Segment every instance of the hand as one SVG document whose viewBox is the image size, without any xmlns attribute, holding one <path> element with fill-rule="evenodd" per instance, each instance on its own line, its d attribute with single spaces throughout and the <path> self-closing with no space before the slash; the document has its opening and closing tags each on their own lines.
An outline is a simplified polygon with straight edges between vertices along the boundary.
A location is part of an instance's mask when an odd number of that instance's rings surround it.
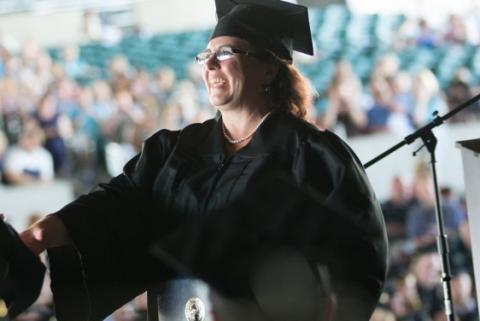
<svg viewBox="0 0 480 321">
<path fill-rule="evenodd" d="M 62 221 L 55 215 L 48 215 L 36 223 L 20 234 L 20 238 L 31 251 L 38 255 L 48 248 L 62 246 L 68 243 L 69 239 L 67 231 Z"/>
<path fill-rule="evenodd" d="M 20 238 L 27 247 L 36 255 L 40 255 L 47 247 L 45 243 L 44 241 L 43 243 L 43 234 L 40 228 L 32 227 L 22 232 L 19 236 Z"/>
</svg>

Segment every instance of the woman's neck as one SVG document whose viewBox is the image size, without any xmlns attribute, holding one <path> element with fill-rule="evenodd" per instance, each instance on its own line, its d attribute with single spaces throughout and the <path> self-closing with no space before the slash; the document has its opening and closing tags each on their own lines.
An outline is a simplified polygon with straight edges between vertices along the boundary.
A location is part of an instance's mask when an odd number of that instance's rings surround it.
<svg viewBox="0 0 480 321">
<path fill-rule="evenodd" d="M 223 132 L 227 154 L 231 155 L 246 146 L 250 141 L 258 128 L 265 119 L 271 110 L 266 107 L 262 108 L 233 110 L 225 110 L 221 111 Z"/>
<path fill-rule="evenodd" d="M 232 139 L 240 139 L 248 135 L 251 131 L 255 129 L 258 124 L 262 119 L 270 110 L 270 108 L 265 106 L 261 107 L 248 109 L 226 110 L 221 111 L 223 125 L 226 132 Z"/>
</svg>

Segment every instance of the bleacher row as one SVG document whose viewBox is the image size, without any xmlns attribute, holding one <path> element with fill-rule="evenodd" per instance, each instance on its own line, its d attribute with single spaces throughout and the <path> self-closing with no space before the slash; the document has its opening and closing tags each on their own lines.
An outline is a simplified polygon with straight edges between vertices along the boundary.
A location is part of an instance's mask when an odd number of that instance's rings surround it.
<svg viewBox="0 0 480 321">
<path fill-rule="evenodd" d="M 345 59 L 351 62 L 356 73 L 365 85 L 377 58 L 393 51 L 392 47 L 396 32 L 406 18 L 403 14 L 363 14 L 353 13 L 344 5 L 330 5 L 323 8 L 309 8 L 311 28 L 316 49 L 317 59 L 298 65 L 304 74 L 313 81 L 316 88 L 320 93 L 324 92 L 330 81 L 336 60 Z M 149 37 L 134 35 L 126 36 L 116 45 L 107 45 L 100 42 L 83 43 L 80 48 L 81 59 L 98 69 L 101 76 L 106 76 L 107 62 L 115 55 L 125 55 L 134 67 L 154 71 L 165 66 L 171 67 L 176 71 L 178 79 L 186 78 L 186 68 L 193 60 L 194 55 L 206 46 L 211 30 L 206 29 L 194 31 L 166 34 L 159 34 Z M 480 83 L 480 48 L 474 44 L 457 45 L 444 44 L 435 48 L 418 47 L 414 46 L 395 52 L 399 56 L 401 70 L 415 72 L 425 68 L 431 69 L 437 77 L 442 88 L 446 87 L 457 69 L 462 66 L 471 70 L 473 86 Z M 49 52 L 54 59 L 60 59 L 61 48 L 50 48 Z M 81 83 L 87 83 L 91 78 L 76 79 Z"/>
</svg>

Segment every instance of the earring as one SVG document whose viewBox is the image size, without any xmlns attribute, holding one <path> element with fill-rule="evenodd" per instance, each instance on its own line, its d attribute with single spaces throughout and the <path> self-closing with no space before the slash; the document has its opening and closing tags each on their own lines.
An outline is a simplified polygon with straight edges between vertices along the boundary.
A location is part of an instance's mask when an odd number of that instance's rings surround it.
<svg viewBox="0 0 480 321">
<path fill-rule="evenodd" d="M 265 85 L 263 86 L 264 94 L 267 96 L 269 96 L 271 92 L 271 87 L 269 85 Z"/>
</svg>

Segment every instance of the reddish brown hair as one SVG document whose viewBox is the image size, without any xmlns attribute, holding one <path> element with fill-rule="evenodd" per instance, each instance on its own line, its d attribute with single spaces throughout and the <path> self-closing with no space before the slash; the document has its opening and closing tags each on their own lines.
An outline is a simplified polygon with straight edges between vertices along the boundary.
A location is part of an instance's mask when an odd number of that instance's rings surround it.
<svg viewBox="0 0 480 321">
<path fill-rule="evenodd" d="M 288 62 L 280 61 L 278 63 L 278 73 L 276 77 L 270 85 L 270 94 L 271 102 L 274 107 L 287 112 L 299 118 L 305 118 L 308 108 L 312 103 L 313 96 L 308 82 L 298 69 Z"/>
</svg>

